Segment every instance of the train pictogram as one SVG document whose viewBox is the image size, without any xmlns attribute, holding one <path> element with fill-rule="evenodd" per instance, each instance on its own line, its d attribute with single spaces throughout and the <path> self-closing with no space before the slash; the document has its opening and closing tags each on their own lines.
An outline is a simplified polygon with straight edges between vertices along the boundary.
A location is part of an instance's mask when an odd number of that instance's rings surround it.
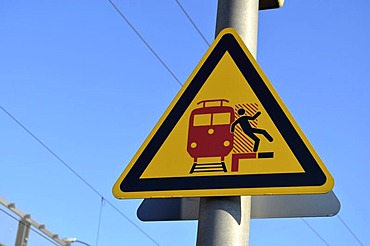
<svg viewBox="0 0 370 246">
<path fill-rule="evenodd" d="M 187 146 L 187 151 L 194 161 L 189 173 L 202 172 L 227 172 L 227 166 L 224 159 L 232 152 L 231 165 L 231 172 L 238 172 L 239 168 L 239 160 L 243 159 L 268 158 L 273 158 L 273 152 L 262 152 L 257 153 L 260 141 L 260 139 L 256 134 L 262 135 L 270 142 L 274 141 L 271 135 L 264 129 L 257 128 L 257 118 L 262 114 L 258 110 L 258 105 L 254 103 L 235 105 L 235 110 L 232 106 L 225 105 L 230 102 L 226 99 L 214 99 L 210 100 L 202 100 L 196 104 L 201 106 L 192 111 L 189 120 Z M 219 158 L 219 161 L 203 162 L 198 160 L 206 157 Z"/>
<path fill-rule="evenodd" d="M 227 171 L 224 159 L 231 151 L 233 147 L 233 135 L 230 131 L 230 125 L 234 120 L 234 109 L 230 106 L 224 105 L 230 101 L 223 99 L 216 99 L 212 100 L 204 100 L 197 103 L 202 106 L 191 111 L 189 122 L 188 132 L 187 151 L 194 160 L 194 163 L 191 169 L 190 173 L 197 172 Z M 198 159 L 206 157 L 220 157 L 220 162 L 214 163 L 198 163 Z"/>
</svg>

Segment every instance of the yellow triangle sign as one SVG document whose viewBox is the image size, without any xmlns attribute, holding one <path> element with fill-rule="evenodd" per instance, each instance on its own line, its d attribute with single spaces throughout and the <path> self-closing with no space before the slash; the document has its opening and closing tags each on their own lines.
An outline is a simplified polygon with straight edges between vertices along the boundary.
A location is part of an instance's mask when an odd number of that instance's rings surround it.
<svg viewBox="0 0 370 246">
<path fill-rule="evenodd" d="M 234 29 L 228 28 L 220 33 L 137 153 L 114 185 L 113 193 L 116 198 L 151 198 L 250 195 L 281 194 L 303 194 L 326 193 L 333 188 L 334 180 L 274 89 L 269 81 Z"/>
</svg>

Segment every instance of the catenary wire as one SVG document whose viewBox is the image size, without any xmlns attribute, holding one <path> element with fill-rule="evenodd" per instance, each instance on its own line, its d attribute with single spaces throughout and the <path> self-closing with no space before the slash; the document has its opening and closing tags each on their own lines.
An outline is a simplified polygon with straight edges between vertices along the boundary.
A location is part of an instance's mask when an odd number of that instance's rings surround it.
<svg viewBox="0 0 370 246">
<path fill-rule="evenodd" d="M 144 38 L 138 31 L 131 23 L 126 17 L 123 13 L 115 4 L 112 0 L 108 0 L 109 2 L 118 13 L 125 21 L 129 26 L 135 33 L 146 46 L 158 60 L 166 69 L 172 76 L 177 82 L 181 87 L 183 84 L 181 82 L 168 66 L 166 64 L 154 50 Z"/>
<path fill-rule="evenodd" d="M 345 222 L 341 217 L 339 214 L 337 216 L 338 218 L 347 229 L 356 240 L 360 245 L 364 245 L 355 234 Z"/>
<path fill-rule="evenodd" d="M 93 191 L 101 198 L 102 198 L 113 208 L 132 225 L 145 235 L 147 238 L 151 240 L 154 244 L 159 245 L 152 237 L 141 228 L 132 220 L 122 212 L 115 206 L 110 202 L 86 180 L 73 169 L 59 156 L 35 135 L 25 126 L 19 121 L 9 112 L 2 106 L 0 104 L 0 109 L 6 114 L 18 125 L 24 130 L 35 140 L 41 145 L 53 156 L 69 170 L 75 175 L 86 185 Z"/>
<path fill-rule="evenodd" d="M 1 208 L 0 209 L 1 211 L 6 214 L 10 217 L 29 228 L 36 233 L 42 237 L 55 245 L 60 245 L 58 244 L 57 243 L 53 241 L 49 238 L 44 235 L 36 230 L 31 226 L 26 224 L 22 221 L 18 219 L 14 216 L 9 213 Z"/>
<path fill-rule="evenodd" d="M 324 239 L 311 225 L 303 218 L 301 218 L 302 220 L 311 230 L 313 232 L 317 235 L 316 236 L 320 238 L 322 242 L 329 246 L 330 246 Z"/>
<path fill-rule="evenodd" d="M 103 207 L 105 206 L 105 202 L 104 197 L 101 197 L 101 200 L 99 213 L 98 224 L 97 233 L 95 246 L 98 246 L 99 239 L 100 233 L 101 222 L 102 214 Z"/>
<path fill-rule="evenodd" d="M 177 0 L 176 1 L 176 2 L 179 7 L 191 23 L 201 37 L 208 46 L 210 46 L 210 44 L 205 37 L 198 27 L 187 12 L 183 7 L 179 1 Z"/>
</svg>

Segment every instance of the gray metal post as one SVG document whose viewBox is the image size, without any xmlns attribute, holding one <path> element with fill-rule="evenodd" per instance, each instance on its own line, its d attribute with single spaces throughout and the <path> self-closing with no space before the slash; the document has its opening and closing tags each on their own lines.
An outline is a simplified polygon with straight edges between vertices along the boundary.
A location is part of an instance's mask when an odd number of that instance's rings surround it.
<svg viewBox="0 0 370 246">
<path fill-rule="evenodd" d="M 16 239 L 15 246 L 27 246 L 29 237 L 30 228 L 31 224 L 24 218 L 23 218 L 19 221 L 18 226 L 17 236 Z"/>
<path fill-rule="evenodd" d="M 251 209 L 251 196 L 246 197 L 221 197 L 201 198 L 199 211 L 197 241 L 197 246 L 209 246 L 207 245 L 217 246 L 249 245 L 249 238 Z M 258 14 L 259 4 L 259 0 L 219 0 L 218 4 L 216 28 L 216 36 L 223 28 L 231 27 L 235 29 L 241 37 L 253 56 L 256 57 L 257 47 Z"/>
<path fill-rule="evenodd" d="M 241 37 L 251 53 L 256 59 L 257 47 L 258 19 L 259 0 L 219 0 L 218 5 L 216 25 L 216 31 L 215 35 L 217 36 L 218 33 L 225 28 L 230 27 L 234 28 L 238 33 L 240 37 Z"/>
</svg>

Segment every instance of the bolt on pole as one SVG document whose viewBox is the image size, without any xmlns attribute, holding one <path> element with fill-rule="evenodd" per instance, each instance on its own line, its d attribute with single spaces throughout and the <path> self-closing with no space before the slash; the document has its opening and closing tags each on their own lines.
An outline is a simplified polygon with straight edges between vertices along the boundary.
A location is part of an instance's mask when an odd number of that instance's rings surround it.
<svg viewBox="0 0 370 246">
<path fill-rule="evenodd" d="M 251 196 L 244 196 L 242 197 L 217 197 L 201 198 L 199 212 L 197 240 L 197 246 L 220 246 L 249 245 L 250 218 L 251 212 Z M 232 27 L 236 30 L 254 57 L 256 58 L 257 48 L 258 15 L 259 5 L 259 0 L 219 0 L 218 3 L 216 27 L 216 36 L 223 28 Z"/>
</svg>

